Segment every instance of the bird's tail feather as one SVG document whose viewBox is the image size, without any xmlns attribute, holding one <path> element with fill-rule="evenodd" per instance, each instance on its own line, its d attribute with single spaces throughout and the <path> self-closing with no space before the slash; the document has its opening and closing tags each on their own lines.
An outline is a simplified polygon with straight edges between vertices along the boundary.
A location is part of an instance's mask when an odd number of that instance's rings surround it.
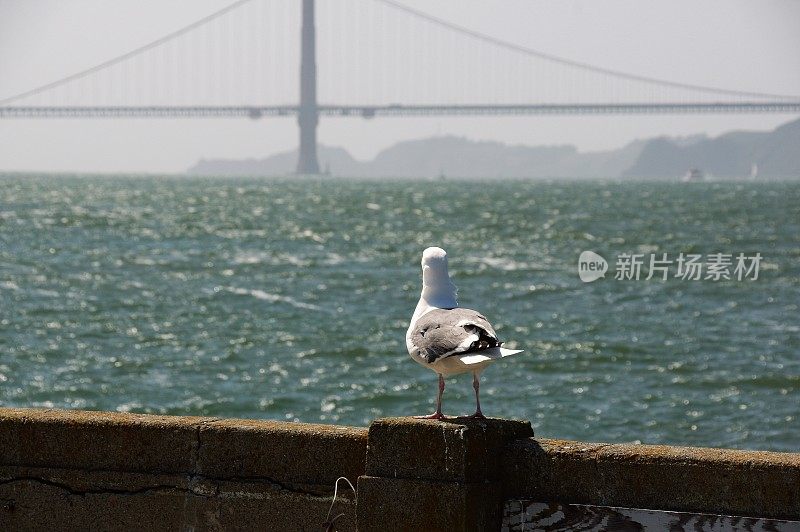
<svg viewBox="0 0 800 532">
<path fill-rule="evenodd" d="M 500 347 L 485 350 L 481 352 L 462 355 L 459 356 L 460 361 L 464 364 L 469 365 L 477 364 L 491 360 L 511 356 L 523 352 L 523 350 L 513 350 Z"/>
</svg>

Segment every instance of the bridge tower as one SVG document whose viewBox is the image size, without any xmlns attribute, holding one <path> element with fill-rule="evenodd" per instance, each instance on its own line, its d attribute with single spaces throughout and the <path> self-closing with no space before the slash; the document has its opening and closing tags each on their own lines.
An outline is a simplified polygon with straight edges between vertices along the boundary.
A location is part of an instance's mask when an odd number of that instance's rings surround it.
<svg viewBox="0 0 800 532">
<path fill-rule="evenodd" d="M 317 126 L 319 121 L 316 90 L 316 68 L 314 7 L 314 0 L 303 0 L 302 9 L 301 52 L 300 85 L 300 103 L 298 117 L 300 135 L 299 152 L 297 168 L 297 174 L 320 174 L 317 153 Z"/>
</svg>

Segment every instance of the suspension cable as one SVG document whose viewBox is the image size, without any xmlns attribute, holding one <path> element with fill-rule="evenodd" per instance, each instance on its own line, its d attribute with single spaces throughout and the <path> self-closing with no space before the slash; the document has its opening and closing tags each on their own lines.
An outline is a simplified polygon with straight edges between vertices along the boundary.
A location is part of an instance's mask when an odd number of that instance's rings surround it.
<svg viewBox="0 0 800 532">
<path fill-rule="evenodd" d="M 171 33 L 128 52 L 84 70 L 15 95 L 0 100 L 0 105 L 4 105 L 26 97 L 32 96 L 81 78 L 119 63 L 149 50 L 157 47 L 210 22 L 233 10 L 253 0 L 238 0 L 225 7 Z"/>
<path fill-rule="evenodd" d="M 701 85 L 677 82 L 656 78 L 638 75 L 597 66 L 568 59 L 514 43 L 453 23 L 449 21 L 410 7 L 394 0 L 373 0 L 380 3 L 431 23 L 485 42 L 526 55 L 535 57 L 567 66 L 591 71 L 623 79 L 677 88 L 731 96 L 800 100 L 800 95 L 786 95 L 758 92 L 740 91 Z"/>
</svg>

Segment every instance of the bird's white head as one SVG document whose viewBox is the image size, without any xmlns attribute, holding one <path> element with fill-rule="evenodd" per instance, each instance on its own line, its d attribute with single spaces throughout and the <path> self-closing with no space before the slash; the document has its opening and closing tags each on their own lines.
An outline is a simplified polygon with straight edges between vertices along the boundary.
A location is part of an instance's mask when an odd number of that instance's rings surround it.
<svg viewBox="0 0 800 532">
<path fill-rule="evenodd" d="M 428 247 L 423 252 L 421 262 L 424 286 L 437 287 L 450 282 L 448 270 L 448 265 L 447 254 L 442 248 L 436 247 Z"/>
<path fill-rule="evenodd" d="M 457 306 L 455 297 L 456 295 L 456 288 L 449 278 L 447 254 L 442 248 L 436 247 L 430 247 L 424 250 L 421 261 L 423 281 L 423 287 L 422 296 L 432 306 L 443 308 L 453 308 Z"/>
</svg>

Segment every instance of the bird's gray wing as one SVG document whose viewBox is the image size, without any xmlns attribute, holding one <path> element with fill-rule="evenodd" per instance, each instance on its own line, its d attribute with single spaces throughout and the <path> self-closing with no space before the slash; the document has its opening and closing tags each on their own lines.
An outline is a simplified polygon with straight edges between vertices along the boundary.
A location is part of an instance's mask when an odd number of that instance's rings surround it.
<svg viewBox="0 0 800 532">
<path fill-rule="evenodd" d="M 425 314 L 417 320 L 411 336 L 411 342 L 418 351 L 420 356 L 430 363 L 442 358 L 449 356 L 502 346 L 492 326 L 484 316 L 474 310 L 461 308 L 453 309 L 435 309 Z"/>
</svg>

